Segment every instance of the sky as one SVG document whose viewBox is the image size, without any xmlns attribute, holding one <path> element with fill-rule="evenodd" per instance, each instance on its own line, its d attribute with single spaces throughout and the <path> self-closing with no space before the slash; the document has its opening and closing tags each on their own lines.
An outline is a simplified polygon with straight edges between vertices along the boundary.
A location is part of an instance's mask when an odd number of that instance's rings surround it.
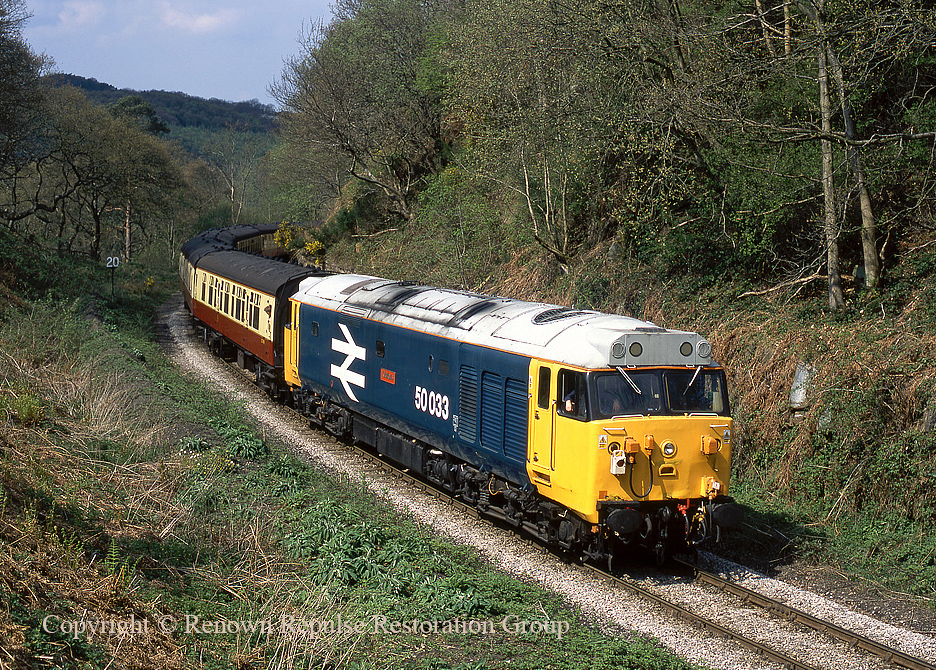
<svg viewBox="0 0 936 670">
<path fill-rule="evenodd" d="M 329 0 L 28 0 L 24 2 L 30 15 L 22 31 L 32 50 L 54 59 L 53 71 L 93 78 L 121 89 L 178 91 L 203 98 L 217 98 L 235 102 L 255 99 L 266 104 L 275 104 L 267 89 L 281 76 L 285 60 L 300 53 L 299 39 L 305 27 L 330 20 Z"/>
</svg>

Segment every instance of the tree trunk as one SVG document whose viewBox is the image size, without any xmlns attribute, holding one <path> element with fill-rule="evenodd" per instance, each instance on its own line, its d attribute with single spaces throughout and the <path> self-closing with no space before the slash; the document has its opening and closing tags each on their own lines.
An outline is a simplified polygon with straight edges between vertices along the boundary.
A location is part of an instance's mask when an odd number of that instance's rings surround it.
<svg viewBox="0 0 936 670">
<path fill-rule="evenodd" d="M 831 47 L 827 47 L 828 53 L 828 61 L 837 85 L 844 121 L 847 141 L 846 150 L 850 166 L 855 177 L 859 195 L 862 224 L 861 234 L 866 286 L 872 288 L 877 287 L 880 271 L 880 264 L 876 246 L 876 224 L 866 177 L 858 148 L 850 143 L 856 135 L 850 104 L 845 92 L 843 69 Z"/>
<path fill-rule="evenodd" d="M 125 261 L 130 261 L 131 255 L 131 201 L 128 199 L 126 207 L 125 228 Z"/>
<path fill-rule="evenodd" d="M 826 49 L 823 43 L 819 50 L 818 77 L 820 110 L 823 136 L 821 140 L 822 162 L 822 180 L 824 199 L 824 229 L 827 248 L 828 284 L 829 307 L 835 311 L 845 306 L 839 270 L 838 235 L 838 218 L 835 204 L 834 181 L 833 146 L 829 137 L 831 133 L 831 107 Z"/>
<path fill-rule="evenodd" d="M 771 57 L 776 57 L 776 50 L 773 43 L 773 37 L 771 34 L 771 27 L 766 19 L 763 7 L 763 0 L 755 0 L 755 6 L 758 19 L 760 23 L 765 43 Z"/>
<path fill-rule="evenodd" d="M 92 216 L 94 224 L 93 229 L 93 233 L 91 249 L 91 259 L 95 261 L 99 261 L 102 238 L 102 224 L 100 214 L 95 210 L 92 211 Z"/>
</svg>

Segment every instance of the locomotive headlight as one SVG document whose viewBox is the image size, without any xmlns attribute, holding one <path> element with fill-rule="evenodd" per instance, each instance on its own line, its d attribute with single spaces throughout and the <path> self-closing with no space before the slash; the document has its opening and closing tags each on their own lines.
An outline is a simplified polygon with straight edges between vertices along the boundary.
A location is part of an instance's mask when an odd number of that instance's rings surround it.
<svg viewBox="0 0 936 670">
<path fill-rule="evenodd" d="M 709 358 L 712 352 L 710 343 L 705 340 L 700 340 L 697 345 L 697 352 L 700 358 Z"/>
<path fill-rule="evenodd" d="M 682 356 L 687 357 L 692 355 L 693 348 L 691 342 L 687 342 L 682 343 L 679 349 Z"/>
<path fill-rule="evenodd" d="M 666 441 L 661 445 L 661 449 L 665 457 L 670 458 L 676 454 L 677 448 L 674 442 L 670 441 Z"/>
<path fill-rule="evenodd" d="M 631 356 L 635 357 L 639 357 L 643 353 L 643 349 L 642 345 L 638 342 L 632 342 L 629 347 L 629 352 Z"/>
</svg>

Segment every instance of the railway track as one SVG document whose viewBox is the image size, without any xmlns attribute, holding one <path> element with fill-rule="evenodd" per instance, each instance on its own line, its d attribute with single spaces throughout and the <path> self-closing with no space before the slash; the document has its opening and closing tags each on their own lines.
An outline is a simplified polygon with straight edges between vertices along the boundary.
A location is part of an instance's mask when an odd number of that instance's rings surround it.
<svg viewBox="0 0 936 670">
<path fill-rule="evenodd" d="M 881 659 L 892 666 L 917 670 L 936 670 L 936 665 L 912 656 L 830 622 L 813 616 L 713 573 L 702 570 L 688 561 L 676 558 L 678 563 L 692 570 L 696 579 L 736 596 L 746 604 L 755 605 L 766 610 L 779 617 L 808 627 L 844 642 L 854 648 L 863 650 Z"/>
<path fill-rule="evenodd" d="M 688 562 L 682 561 L 683 567 L 691 571 L 694 580 L 731 595 L 744 605 L 758 607 L 776 618 L 810 628 L 867 654 L 875 656 L 887 665 L 914 670 L 936 670 L 936 665 L 889 647 L 874 640 L 803 612 L 715 574 L 707 572 Z M 771 645 L 748 637 L 676 603 L 628 579 L 618 577 L 596 566 L 586 564 L 581 566 L 591 573 L 652 603 L 679 618 L 713 635 L 726 639 L 753 652 L 765 660 L 793 670 L 817 670 L 821 666 L 810 665 Z M 480 513 L 477 509 L 458 500 L 407 471 L 397 468 L 370 451 L 345 443 L 338 448 L 347 453 L 353 453 L 368 463 L 373 471 L 387 474 L 449 507 L 473 518 L 490 521 L 542 553 L 557 554 L 523 532 Z M 211 357 L 245 380 L 250 381 L 251 377 L 233 362 Z M 306 423 L 309 419 L 290 409 L 283 408 Z M 253 387 L 258 396 L 265 396 L 260 390 Z"/>
</svg>

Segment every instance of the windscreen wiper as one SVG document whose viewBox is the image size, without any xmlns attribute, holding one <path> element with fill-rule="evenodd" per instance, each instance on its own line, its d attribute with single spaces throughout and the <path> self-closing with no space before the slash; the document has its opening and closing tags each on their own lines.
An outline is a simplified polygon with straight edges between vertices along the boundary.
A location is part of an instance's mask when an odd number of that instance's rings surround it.
<svg viewBox="0 0 936 670">
<path fill-rule="evenodd" d="M 642 395 L 642 391 L 640 389 L 627 373 L 622 367 L 616 367 L 619 373 L 625 378 L 636 394 Z"/>
<path fill-rule="evenodd" d="M 700 373 L 702 369 L 702 366 L 698 366 L 695 371 L 694 375 L 684 391 L 683 396 L 690 389 L 695 382 Z"/>
</svg>

